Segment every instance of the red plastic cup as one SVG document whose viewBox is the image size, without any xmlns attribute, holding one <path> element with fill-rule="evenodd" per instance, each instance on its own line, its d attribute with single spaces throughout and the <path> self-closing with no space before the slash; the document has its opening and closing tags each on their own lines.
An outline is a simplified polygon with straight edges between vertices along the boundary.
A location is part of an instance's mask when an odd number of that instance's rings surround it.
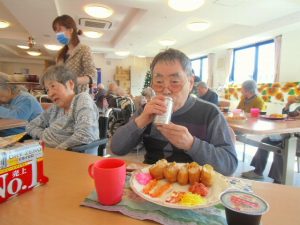
<svg viewBox="0 0 300 225">
<path fill-rule="evenodd" d="M 259 117 L 260 115 L 260 109 L 258 108 L 251 108 L 250 113 L 251 113 L 251 117 Z"/>
<path fill-rule="evenodd" d="M 89 174 L 94 180 L 99 203 L 103 205 L 114 205 L 118 203 L 122 200 L 122 197 L 124 189 L 126 176 L 126 165 L 125 161 L 119 159 L 111 158 L 107 158 L 96 162 L 90 165 L 88 169 Z"/>
</svg>

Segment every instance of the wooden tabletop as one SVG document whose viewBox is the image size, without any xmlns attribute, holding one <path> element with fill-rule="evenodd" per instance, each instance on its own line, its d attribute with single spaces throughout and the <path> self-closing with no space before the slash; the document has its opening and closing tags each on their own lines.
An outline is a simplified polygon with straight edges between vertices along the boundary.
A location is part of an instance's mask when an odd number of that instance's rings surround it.
<svg viewBox="0 0 300 225">
<path fill-rule="evenodd" d="M 232 129 L 237 132 L 237 131 L 245 134 L 262 135 L 269 135 L 276 134 L 291 133 L 300 132 L 300 120 L 272 120 L 260 118 L 256 118 L 248 117 L 247 120 L 243 121 L 228 121 L 229 124 Z"/>
<path fill-rule="evenodd" d="M 22 127 L 26 126 L 27 122 L 28 121 L 23 120 L 11 119 L 0 119 L 0 130 L 9 129 L 11 128 Z"/>
<path fill-rule="evenodd" d="M 62 225 L 105 224 L 121 225 L 128 224 L 135 225 L 146 224 L 157 224 L 154 222 L 136 220 L 118 213 L 103 211 L 79 206 L 85 197 L 92 191 L 94 186 L 92 180 L 89 176 L 87 171 L 88 165 L 101 158 L 100 157 L 60 150 L 45 149 L 45 174 L 49 177 L 49 181 L 46 185 L 38 187 L 31 191 L 10 200 L 4 203 L 0 204 L 0 217 L 1 225 L 22 225 L 26 224 L 35 225 L 51 225 L 58 224 Z M 263 216 L 263 225 L 280 225 L 284 224 L 295 225 L 300 225 L 299 209 L 300 189 L 289 186 L 279 185 L 268 183 L 255 182 L 253 187 L 255 192 L 266 200 L 270 205 L 270 210 L 267 214 Z"/>
</svg>

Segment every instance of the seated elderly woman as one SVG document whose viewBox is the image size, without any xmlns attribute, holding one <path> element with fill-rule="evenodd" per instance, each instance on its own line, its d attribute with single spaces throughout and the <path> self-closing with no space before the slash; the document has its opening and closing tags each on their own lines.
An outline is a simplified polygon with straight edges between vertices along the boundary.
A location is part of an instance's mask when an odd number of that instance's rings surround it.
<svg viewBox="0 0 300 225">
<path fill-rule="evenodd" d="M 41 139 L 47 145 L 45 146 L 61 149 L 72 149 L 72 147 L 93 142 L 99 138 L 98 119 L 99 114 L 96 106 L 89 94 L 85 92 L 77 94 L 77 82 L 76 75 L 69 70 L 64 66 L 61 65 L 48 68 L 39 81 L 45 88 L 50 99 L 54 104 L 48 110 L 43 112 L 40 116 L 33 120 L 26 126 L 26 130 L 30 136 L 36 139 Z"/>
<path fill-rule="evenodd" d="M 237 107 L 238 109 L 242 109 L 243 110 L 247 113 L 250 113 L 251 108 L 259 108 L 261 111 L 264 107 L 264 103 L 263 99 L 259 96 L 256 94 L 258 94 L 257 85 L 255 81 L 253 80 L 248 80 L 244 82 L 243 81 L 241 89 L 242 97 Z"/>
<path fill-rule="evenodd" d="M 255 155 L 252 160 L 250 165 L 254 167 L 254 170 L 247 171 L 242 173 L 242 177 L 250 179 L 264 179 L 263 173 L 266 167 L 269 155 L 269 151 L 265 150 L 263 147 L 259 147 Z M 274 154 L 272 164 L 268 176 L 274 180 L 274 183 L 282 183 L 283 178 L 283 159 L 282 155 Z M 299 119 L 300 117 L 300 106 L 298 106 L 292 111 L 290 111 L 291 106 L 295 103 L 300 103 L 300 96 L 288 99 L 288 102 L 282 111 L 284 114 L 288 114 L 288 116 Z M 262 142 L 270 145 L 277 146 L 282 148 L 284 144 L 284 139 L 288 137 L 285 133 L 280 135 L 273 135 L 262 139 Z M 300 140 L 298 137 L 297 142 L 297 152 L 300 152 Z"/>
<path fill-rule="evenodd" d="M 23 92 L 21 87 L 14 84 L 10 84 L 6 76 L 0 76 L 0 118 L 18 119 L 30 121 L 38 116 L 43 110 L 41 106 L 34 96 L 24 91 Z M 16 128 L 8 129 L 0 131 L 0 136 L 2 137 L 16 134 L 21 133 L 25 131 L 25 127 Z"/>
</svg>

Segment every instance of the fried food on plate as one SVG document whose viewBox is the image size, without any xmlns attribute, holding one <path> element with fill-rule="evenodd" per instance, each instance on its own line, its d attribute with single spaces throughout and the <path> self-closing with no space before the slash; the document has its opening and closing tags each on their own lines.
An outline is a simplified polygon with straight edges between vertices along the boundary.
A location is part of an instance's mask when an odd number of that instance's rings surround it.
<svg viewBox="0 0 300 225">
<path fill-rule="evenodd" d="M 214 178 L 215 172 L 212 166 L 208 164 L 205 164 L 202 168 L 200 179 L 200 182 L 204 184 L 204 185 L 208 187 L 212 186 Z"/>
<path fill-rule="evenodd" d="M 165 179 L 169 180 L 168 181 L 168 182 L 173 183 L 177 181 L 177 176 L 179 169 L 177 164 L 175 163 L 177 162 L 173 162 L 171 163 L 165 167 L 164 168 L 163 172 Z"/>
<path fill-rule="evenodd" d="M 188 184 L 189 181 L 188 166 L 187 164 L 183 165 L 179 170 L 177 176 L 177 181 L 180 185 L 184 185 Z"/>
<path fill-rule="evenodd" d="M 167 160 L 163 159 L 162 159 L 158 161 L 153 165 L 149 168 L 149 171 L 152 177 L 156 179 L 163 179 L 164 177 L 164 169 L 168 164 Z"/>
</svg>

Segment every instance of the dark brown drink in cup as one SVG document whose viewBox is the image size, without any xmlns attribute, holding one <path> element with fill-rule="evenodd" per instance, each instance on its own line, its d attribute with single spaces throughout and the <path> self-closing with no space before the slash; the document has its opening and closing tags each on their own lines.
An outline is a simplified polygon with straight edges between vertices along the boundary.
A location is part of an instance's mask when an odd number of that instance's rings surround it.
<svg viewBox="0 0 300 225">
<path fill-rule="evenodd" d="M 220 198 L 222 203 L 225 208 L 226 217 L 228 225 L 260 225 L 261 216 L 268 211 L 269 207 L 267 203 L 261 198 L 253 194 L 240 191 L 236 191 L 228 191 L 223 193 Z"/>
</svg>

